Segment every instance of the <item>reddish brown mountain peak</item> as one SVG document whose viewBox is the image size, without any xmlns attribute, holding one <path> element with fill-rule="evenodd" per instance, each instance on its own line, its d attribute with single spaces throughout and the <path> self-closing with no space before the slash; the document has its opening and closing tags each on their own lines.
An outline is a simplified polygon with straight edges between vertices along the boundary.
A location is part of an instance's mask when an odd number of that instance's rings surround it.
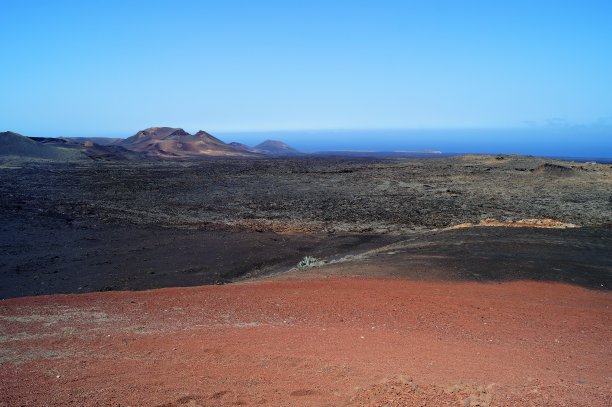
<svg viewBox="0 0 612 407">
<path fill-rule="evenodd" d="M 208 142 L 216 144 L 226 145 L 226 143 L 219 139 L 215 137 L 209 133 L 202 130 L 199 130 L 194 136 L 199 138 L 203 140 L 204 142 Z"/>
<path fill-rule="evenodd" d="M 201 130 L 200 130 L 194 135 L 197 137 L 208 140 L 225 144 L 225 143 L 220 140 L 209 133 L 205 131 Z"/>
<path fill-rule="evenodd" d="M 206 136 L 211 137 L 213 136 L 209 133 L 205 131 L 201 130 L 200 130 L 195 133 L 195 136 L 201 137 Z"/>
<path fill-rule="evenodd" d="M 152 127 L 139 131 L 134 137 L 139 139 L 146 138 L 164 139 L 165 138 L 175 136 L 186 136 L 191 135 L 181 128 L 163 127 Z"/>
<path fill-rule="evenodd" d="M 254 154 L 248 152 L 235 149 L 229 146 L 222 141 L 202 130 L 192 135 L 181 128 L 163 127 L 152 127 L 140 131 L 135 135 L 122 141 L 120 145 L 126 149 L 151 156 L 165 158 L 194 158 L 212 156 L 249 156 Z"/>
</svg>

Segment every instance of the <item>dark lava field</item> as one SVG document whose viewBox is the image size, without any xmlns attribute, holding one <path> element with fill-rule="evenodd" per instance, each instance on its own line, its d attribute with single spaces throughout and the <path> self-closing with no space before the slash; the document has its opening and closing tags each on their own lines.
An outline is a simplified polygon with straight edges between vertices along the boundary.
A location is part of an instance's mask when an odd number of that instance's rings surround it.
<svg viewBox="0 0 612 407">
<path fill-rule="evenodd" d="M 612 221 L 612 168 L 609 164 L 575 163 L 540 158 L 507 155 L 501 156 L 462 156 L 442 158 L 374 159 L 337 157 L 305 157 L 281 159 L 215 159 L 192 161 L 25 162 L 0 165 L 0 298 L 41 294 L 225 283 L 241 277 L 262 274 L 295 265 L 304 256 L 335 257 L 367 250 L 404 240 L 409 235 L 492 219 L 502 222 L 548 218 L 591 230 L 570 241 L 579 249 L 589 250 L 596 272 L 609 276 L 612 258 L 610 225 Z M 495 250 L 504 251 L 502 243 Z"/>
</svg>

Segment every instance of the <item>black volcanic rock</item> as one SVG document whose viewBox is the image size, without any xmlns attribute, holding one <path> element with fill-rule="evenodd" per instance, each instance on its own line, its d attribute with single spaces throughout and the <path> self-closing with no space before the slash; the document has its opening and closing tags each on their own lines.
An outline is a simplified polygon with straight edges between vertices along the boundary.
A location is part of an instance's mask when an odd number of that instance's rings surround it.
<svg viewBox="0 0 612 407">
<path fill-rule="evenodd" d="M 299 151 L 289 146 L 285 143 L 281 141 L 273 140 L 267 140 L 254 147 L 256 151 L 262 152 L 266 154 L 273 155 L 297 155 L 301 153 Z"/>
<path fill-rule="evenodd" d="M 569 176 L 573 174 L 573 170 L 569 167 L 561 165 L 549 163 L 543 163 L 533 170 L 534 173 L 547 175 L 558 176 Z"/>
</svg>

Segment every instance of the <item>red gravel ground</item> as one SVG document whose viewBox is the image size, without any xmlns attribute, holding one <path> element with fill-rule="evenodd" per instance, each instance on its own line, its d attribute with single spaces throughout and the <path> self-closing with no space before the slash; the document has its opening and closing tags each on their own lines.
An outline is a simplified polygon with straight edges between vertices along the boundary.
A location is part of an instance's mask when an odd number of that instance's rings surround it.
<svg viewBox="0 0 612 407">
<path fill-rule="evenodd" d="M 222 286 L 21 298 L 0 301 L 0 406 L 32 405 L 111 406 L 349 405 L 430 406 L 612 406 L 612 294 L 556 283 L 517 282 L 505 283 L 464 283 L 348 278 L 323 278 L 306 280 L 264 281 Z"/>
</svg>

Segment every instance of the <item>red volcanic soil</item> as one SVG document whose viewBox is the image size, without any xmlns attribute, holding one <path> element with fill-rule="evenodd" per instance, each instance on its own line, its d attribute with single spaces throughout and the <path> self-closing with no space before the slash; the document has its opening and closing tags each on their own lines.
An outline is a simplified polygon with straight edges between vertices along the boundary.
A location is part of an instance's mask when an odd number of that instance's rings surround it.
<svg viewBox="0 0 612 407">
<path fill-rule="evenodd" d="M 0 405 L 145 406 L 291 405 L 488 406 L 612 406 L 612 294 L 556 283 L 531 282 L 489 283 L 442 282 L 353 278 L 323 278 L 306 280 L 265 281 L 219 286 L 162 289 L 144 292 L 116 292 L 20 298 L 0 302 Z"/>
</svg>

